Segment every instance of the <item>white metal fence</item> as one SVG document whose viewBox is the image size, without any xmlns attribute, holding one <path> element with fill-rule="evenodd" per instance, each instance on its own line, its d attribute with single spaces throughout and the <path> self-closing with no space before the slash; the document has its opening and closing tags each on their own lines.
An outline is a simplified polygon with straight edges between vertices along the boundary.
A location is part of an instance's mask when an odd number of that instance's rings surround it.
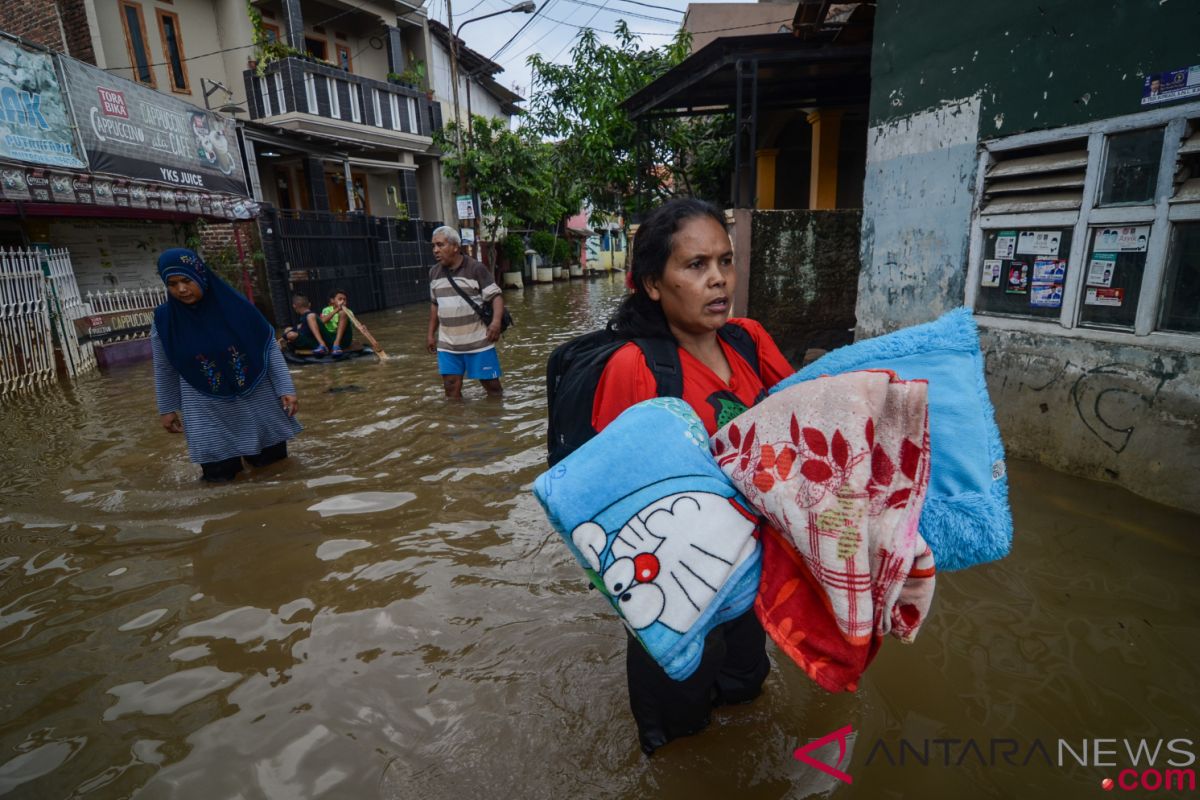
<svg viewBox="0 0 1200 800">
<path fill-rule="evenodd" d="M 43 262 L 46 266 L 47 279 L 50 289 L 51 315 L 57 324 L 56 330 L 68 369 L 73 376 L 95 368 L 96 360 L 92 343 L 79 341 L 75 321 L 92 313 L 86 304 L 82 301 L 70 259 L 69 250 L 63 248 L 42 252 Z"/>
<path fill-rule="evenodd" d="M 87 304 L 90 308 L 90 313 L 94 314 L 151 309 L 168 300 L 165 286 L 160 285 L 156 287 L 142 287 L 131 289 L 112 290 L 99 293 L 87 292 Z"/>
<path fill-rule="evenodd" d="M 57 340 L 68 370 L 75 375 L 94 368 L 96 363 L 91 344 L 78 342 L 74 320 L 90 313 L 80 297 L 67 250 L 9 250 L 0 248 L 0 395 L 54 381 L 56 370 L 54 347 Z"/>
</svg>

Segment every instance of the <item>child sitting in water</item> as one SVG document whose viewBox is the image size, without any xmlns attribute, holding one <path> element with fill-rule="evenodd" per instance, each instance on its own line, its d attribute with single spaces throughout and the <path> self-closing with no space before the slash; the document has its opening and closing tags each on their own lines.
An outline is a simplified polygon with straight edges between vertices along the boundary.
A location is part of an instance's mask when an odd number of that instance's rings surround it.
<svg viewBox="0 0 1200 800">
<path fill-rule="evenodd" d="M 348 320 L 348 315 L 339 313 L 345 308 L 348 301 L 347 293 L 341 289 L 335 289 L 331 294 L 329 300 L 330 304 L 323 309 L 320 316 L 320 320 L 322 328 L 322 339 L 329 348 L 335 358 L 343 355 L 343 348 L 348 348 L 352 342 L 353 332 L 349 327 Z M 312 351 L 317 355 L 324 355 L 327 351 L 322 347 Z"/>
<path fill-rule="evenodd" d="M 305 295 L 295 294 L 292 299 L 292 308 L 299 318 L 297 324 L 287 330 L 284 337 L 287 346 L 293 350 L 310 350 L 317 355 L 325 355 L 329 352 L 324 344 L 318 315 L 312 310 L 310 301 Z"/>
</svg>

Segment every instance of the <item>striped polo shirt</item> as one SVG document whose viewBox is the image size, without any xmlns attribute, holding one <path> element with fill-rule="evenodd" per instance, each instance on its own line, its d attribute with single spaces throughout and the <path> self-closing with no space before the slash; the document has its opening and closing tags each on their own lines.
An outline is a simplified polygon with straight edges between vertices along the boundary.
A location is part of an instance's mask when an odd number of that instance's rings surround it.
<svg viewBox="0 0 1200 800">
<path fill-rule="evenodd" d="M 438 263 L 430 271 L 430 300 L 437 305 L 438 321 L 438 350 L 456 353 L 474 353 L 484 351 L 495 346 L 486 337 L 486 328 L 473 308 L 451 285 L 448 276 L 452 274 L 459 288 L 478 305 L 490 304 L 495 297 L 501 293 L 500 287 L 495 283 L 491 270 L 475 259 L 464 255 L 458 269 L 449 270 Z"/>
</svg>

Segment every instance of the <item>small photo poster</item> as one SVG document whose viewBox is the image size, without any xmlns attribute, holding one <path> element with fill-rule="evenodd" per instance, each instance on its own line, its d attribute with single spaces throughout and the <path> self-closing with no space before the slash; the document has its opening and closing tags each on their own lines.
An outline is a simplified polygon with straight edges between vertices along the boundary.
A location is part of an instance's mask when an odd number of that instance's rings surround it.
<svg viewBox="0 0 1200 800">
<path fill-rule="evenodd" d="M 1144 77 L 1141 104 L 1144 105 L 1172 101 L 1200 95 L 1200 65 L 1193 66 L 1157 73 L 1152 73 Z"/>
<path fill-rule="evenodd" d="M 1050 283 L 1065 281 L 1066 261 L 1062 259 L 1053 259 L 1041 258 L 1034 261 L 1032 278 L 1033 282 Z"/>
<path fill-rule="evenodd" d="M 1017 233 L 1014 231 L 1000 231 L 996 237 L 994 258 L 1002 260 L 1007 259 L 1012 259 L 1015 255 L 1016 251 Z"/>
<path fill-rule="evenodd" d="M 1028 292 L 1029 286 L 1029 266 L 1021 262 L 1013 262 L 1009 268 L 1005 291 L 1010 294 L 1024 294 Z"/>
<path fill-rule="evenodd" d="M 981 283 L 981 287 L 999 287 L 1002 271 L 1002 264 L 1001 260 L 995 259 L 984 260 L 983 265 Z"/>
<path fill-rule="evenodd" d="M 1110 287 L 1115 269 L 1117 253 L 1094 253 L 1089 264 L 1086 282 L 1086 286 Z"/>
<path fill-rule="evenodd" d="M 1148 239 L 1150 226 L 1128 226 L 1122 227 L 1101 228 L 1097 234 L 1094 248 L 1094 252 L 1146 252 Z"/>
<path fill-rule="evenodd" d="M 1030 302 L 1030 307 L 1051 308 L 1061 308 L 1063 295 L 1063 283 L 1035 283 L 1031 285 Z"/>
<path fill-rule="evenodd" d="M 1016 254 L 1024 254 L 1044 256 L 1057 256 L 1060 248 L 1060 231 L 1020 231 L 1016 250 Z"/>
<path fill-rule="evenodd" d="M 1085 298 L 1085 305 L 1118 307 L 1122 305 L 1125 290 L 1122 288 L 1087 288 Z"/>
<path fill-rule="evenodd" d="M 463 245 L 473 245 L 475 242 L 475 230 L 472 228 L 460 228 L 460 240 Z"/>
<path fill-rule="evenodd" d="M 456 213 L 460 220 L 470 219 L 474 219 L 474 208 L 471 195 L 456 195 Z"/>
</svg>

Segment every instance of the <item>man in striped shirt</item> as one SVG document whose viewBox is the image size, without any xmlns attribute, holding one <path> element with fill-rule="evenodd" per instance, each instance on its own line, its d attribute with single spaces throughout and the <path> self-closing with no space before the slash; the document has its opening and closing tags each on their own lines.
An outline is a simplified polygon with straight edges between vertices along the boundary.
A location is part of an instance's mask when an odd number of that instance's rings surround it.
<svg viewBox="0 0 1200 800">
<path fill-rule="evenodd" d="M 504 308 L 501 290 L 487 267 L 463 253 L 458 232 L 450 226 L 436 228 L 432 236 L 433 253 L 437 262 L 430 272 L 431 309 L 427 339 L 428 351 L 436 354 L 446 396 L 450 399 L 461 399 L 463 377 L 479 380 L 490 398 L 502 395 L 500 366 L 494 343 L 500 338 Z M 493 310 L 492 323 L 486 327 L 464 294 L 479 308 L 485 303 L 491 304 Z"/>
</svg>

